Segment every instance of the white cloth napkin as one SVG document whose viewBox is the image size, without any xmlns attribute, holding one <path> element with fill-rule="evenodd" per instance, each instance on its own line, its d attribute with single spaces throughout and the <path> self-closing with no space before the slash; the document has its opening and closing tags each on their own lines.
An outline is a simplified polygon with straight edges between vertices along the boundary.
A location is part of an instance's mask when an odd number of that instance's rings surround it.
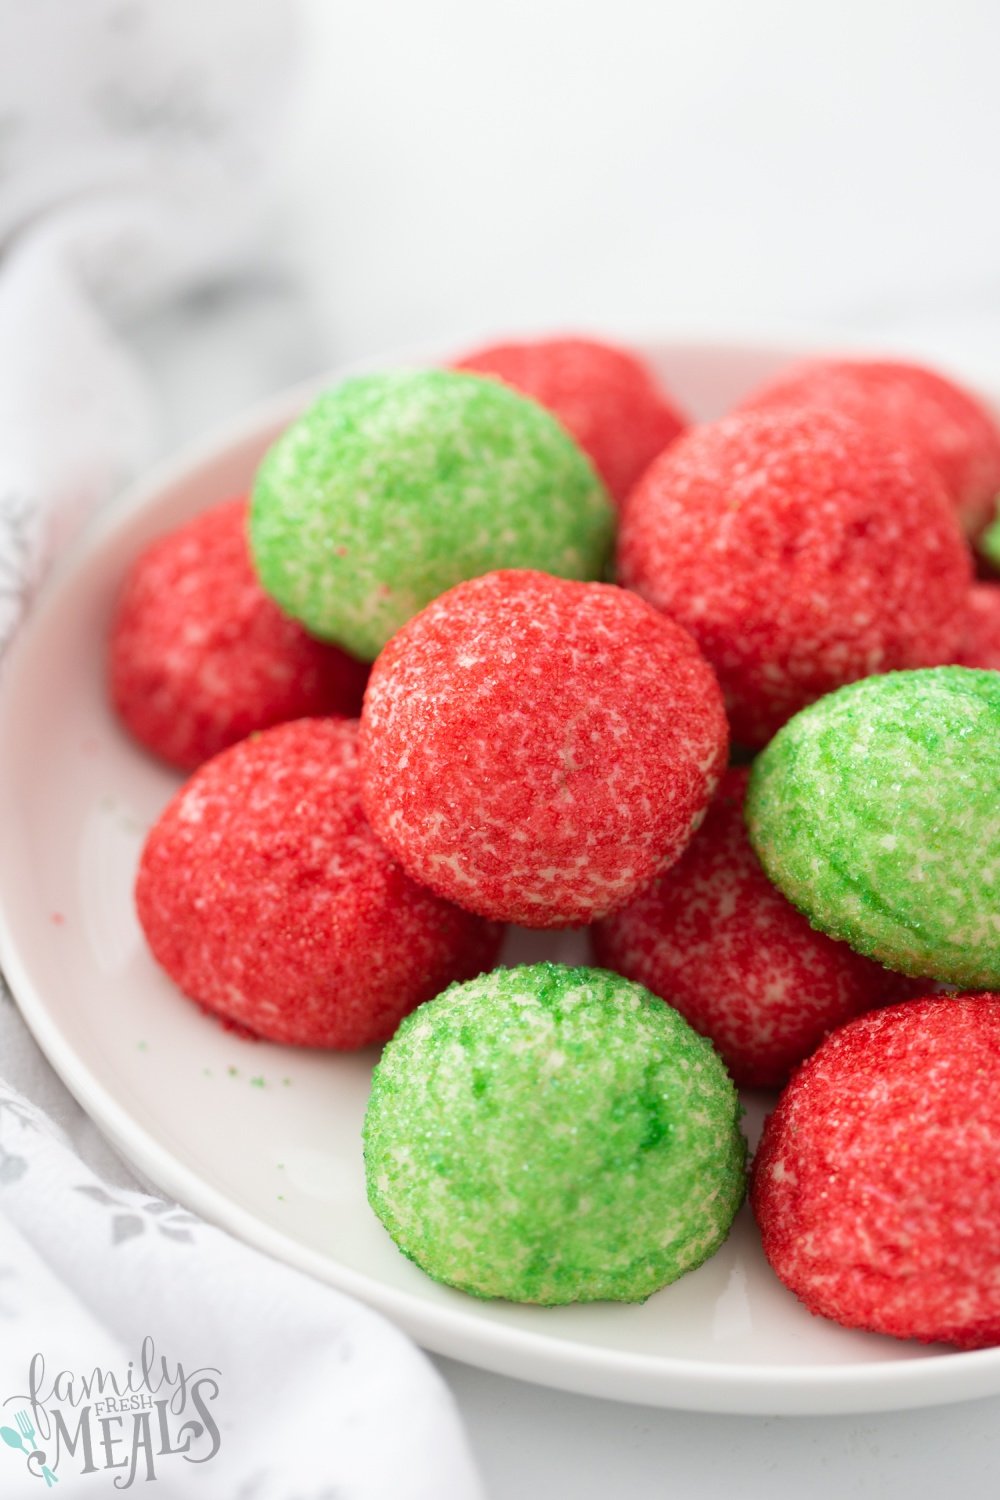
<svg viewBox="0 0 1000 1500">
<path fill-rule="evenodd" d="M 472 1500 L 482 1493 L 450 1395 L 428 1361 L 395 1329 L 362 1306 L 228 1238 L 142 1183 L 102 1138 L 46 1065 L 5 990 L 0 999 L 0 1495 L 11 1500 L 48 1492 L 107 1496 L 155 1480 L 157 1497 L 207 1496 L 224 1500 Z M 276 112 L 289 77 L 292 41 L 284 0 L 0 0 L 0 659 L 49 562 L 84 520 L 148 455 L 154 431 L 148 391 L 115 324 L 211 277 L 237 269 L 259 237 L 259 207 L 275 160 Z"/>
</svg>

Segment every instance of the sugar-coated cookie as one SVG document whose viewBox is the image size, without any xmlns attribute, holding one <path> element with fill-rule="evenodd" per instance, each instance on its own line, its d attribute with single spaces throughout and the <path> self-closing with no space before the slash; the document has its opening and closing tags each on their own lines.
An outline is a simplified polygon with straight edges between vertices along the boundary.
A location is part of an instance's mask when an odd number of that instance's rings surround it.
<svg viewBox="0 0 1000 1500">
<path fill-rule="evenodd" d="M 968 550 L 939 479 L 920 459 L 845 418 L 818 411 L 783 411 L 741 414 L 688 432 L 653 463 L 631 495 L 622 516 L 617 565 L 619 580 L 690 630 L 719 675 L 736 742 L 757 747 L 804 705 L 849 681 L 880 672 L 952 661 L 959 642 L 971 569 Z"/>
<path fill-rule="evenodd" d="M 251 539 L 256 568 L 267 592 L 314 634 L 370 661 L 394 632 L 435 597 L 458 582 L 500 567 L 538 568 L 568 578 L 597 578 L 603 574 L 615 524 L 612 504 L 590 461 L 558 421 L 541 407 L 498 382 L 446 370 L 412 370 L 354 378 L 325 394 L 277 440 L 258 469 L 252 497 Z"/>
<path fill-rule="evenodd" d="M 993 515 L 1000 488 L 1000 424 L 974 395 L 940 373 L 901 361 L 820 359 L 797 363 L 754 392 L 741 403 L 741 410 L 769 410 L 803 406 L 844 413 L 888 438 L 914 448 L 936 470 L 968 534 L 977 535 Z"/>
<path fill-rule="evenodd" d="M 491 966 L 499 949 L 500 930 L 415 885 L 376 840 L 362 812 L 357 778 L 356 723 L 315 718 L 278 726 L 233 747 L 205 764 L 167 806 L 146 839 L 135 888 L 138 915 L 153 955 L 180 988 L 203 1006 L 269 1040 L 323 1048 L 355 1048 L 388 1038 L 404 1014 L 454 980 L 468 978 Z"/>
<path fill-rule="evenodd" d="M 727 730 L 718 683 L 689 635 L 637 597 L 611 585 L 571 582 L 532 572 L 503 571 L 462 584 L 437 599 L 395 636 L 374 664 L 361 720 L 361 768 L 366 810 L 376 833 L 414 878 L 481 915 L 541 928 L 580 925 L 613 910 L 680 855 L 701 818 L 726 762 Z"/>
<path fill-rule="evenodd" d="M 263 592 L 251 566 L 247 536 L 247 501 L 237 498 L 216 506 L 149 545 L 135 561 L 126 578 L 117 605 L 109 640 L 109 686 L 113 704 L 124 725 L 143 746 L 186 772 L 251 733 L 291 719 L 328 714 L 354 718 L 359 711 L 368 669 L 338 649 L 313 639 Z"/>
<path fill-rule="evenodd" d="M 640 1301 L 708 1258 L 724 1240 L 744 1194 L 744 1149 L 736 1092 L 715 1052 L 679 1015 L 639 986 L 600 970 L 540 964 L 495 972 L 453 987 L 411 1016 L 388 1045 L 375 1074 L 363 1133 L 369 1202 L 401 1250 L 429 1274 L 474 1295 L 547 1305 L 594 1300 Z"/>
<path fill-rule="evenodd" d="M 870 677 L 828 696 L 792 719 L 754 762 L 745 806 L 751 842 L 770 878 L 819 929 L 900 972 L 970 987 L 1000 988 L 1000 673 L 952 667 Z"/>
<path fill-rule="evenodd" d="M 926 1342 L 943 1341 L 968 1349 L 1000 1343 L 1000 1277 L 997 1273 L 997 1246 L 1000 1241 L 1000 994 L 917 999 L 861 1017 L 835 1032 L 794 1076 L 766 1125 L 754 1163 L 752 1200 L 767 1256 L 778 1277 L 815 1313 L 849 1326 Z"/>
</svg>

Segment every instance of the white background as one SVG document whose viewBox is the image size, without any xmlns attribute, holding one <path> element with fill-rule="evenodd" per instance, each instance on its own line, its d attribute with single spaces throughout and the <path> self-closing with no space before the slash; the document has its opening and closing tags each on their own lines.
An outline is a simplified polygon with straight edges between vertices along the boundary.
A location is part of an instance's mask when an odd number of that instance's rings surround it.
<svg viewBox="0 0 1000 1500">
<path fill-rule="evenodd" d="M 341 360 L 426 339 L 464 341 L 482 332 L 549 326 L 693 333 L 800 332 L 853 335 L 1000 376 L 1000 5 L 994 0 L 840 0 L 835 4 L 689 0 L 685 5 L 624 0 L 480 4 L 473 0 L 303 0 L 303 71 L 291 137 L 274 142 L 284 207 L 270 225 L 260 273 L 243 288 L 205 296 L 139 330 L 166 412 L 164 444 L 170 448 L 262 392 Z M 1000 1474 L 1000 1400 L 919 1413 L 832 1419 L 722 1419 L 631 1408 L 546 1391 L 441 1362 L 466 1418 L 494 1499 L 745 1495 L 759 1497 L 921 1496 L 994 1494 Z"/>
<path fill-rule="evenodd" d="M 931 339 L 960 321 L 971 339 L 988 313 L 991 344 L 1000 330 L 1000 86 L 1000 9 L 995 0 L 686 0 L 409 0 L 309 0 L 305 76 L 290 171 L 308 266 L 325 312 L 325 334 L 347 354 L 486 325 L 591 322 L 618 327 L 737 329 L 824 319 Z"/>
</svg>

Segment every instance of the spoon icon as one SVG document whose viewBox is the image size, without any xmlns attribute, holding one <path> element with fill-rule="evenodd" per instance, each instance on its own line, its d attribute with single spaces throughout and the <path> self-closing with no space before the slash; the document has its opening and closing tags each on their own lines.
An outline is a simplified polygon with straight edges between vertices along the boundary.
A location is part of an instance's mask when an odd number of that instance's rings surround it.
<svg viewBox="0 0 1000 1500">
<path fill-rule="evenodd" d="M 26 1447 L 21 1433 L 4 1425 L 0 1430 L 0 1438 L 10 1447 L 22 1451 L 27 1457 L 30 1471 L 30 1461 L 36 1450 Z M 44 1477 L 47 1488 L 58 1483 L 58 1477 L 44 1464 L 41 1472 L 34 1477 Z M 44 1460 L 44 1453 L 39 1453 L 39 1457 Z"/>
</svg>

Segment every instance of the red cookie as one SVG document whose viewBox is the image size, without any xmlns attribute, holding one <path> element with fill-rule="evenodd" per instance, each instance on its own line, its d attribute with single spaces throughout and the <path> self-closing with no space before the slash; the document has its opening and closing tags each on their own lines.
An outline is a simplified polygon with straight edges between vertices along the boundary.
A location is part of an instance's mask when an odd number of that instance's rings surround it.
<svg viewBox="0 0 1000 1500">
<path fill-rule="evenodd" d="M 454 368 L 498 378 L 545 407 L 563 423 L 591 459 L 615 501 L 620 505 L 636 480 L 652 460 L 684 430 L 688 422 L 659 387 L 650 370 L 631 352 L 587 338 L 553 338 L 520 343 L 503 343 L 482 348 L 457 361 Z"/>
<path fill-rule="evenodd" d="M 681 853 L 699 822 L 726 762 L 727 728 L 717 681 L 688 634 L 637 598 L 613 586 L 566 581 L 531 571 L 499 571 L 459 585 L 429 605 L 390 640 L 373 667 L 360 725 L 364 805 L 377 834 L 414 878 L 481 915 L 539 928 L 583 924 L 618 907 Z"/>
<path fill-rule="evenodd" d="M 453 906 L 411 881 L 374 837 L 361 808 L 357 770 L 357 725 L 350 720 L 312 719 L 281 725 L 243 742 L 205 764 L 172 800 L 146 839 L 137 880 L 136 899 L 140 922 L 155 958 L 184 992 L 208 1009 L 271 1040 L 315 1047 L 351 1049 L 389 1038 L 404 1015 L 452 982 L 474 977 L 495 964 L 501 930 Z"/>
<path fill-rule="evenodd" d="M 1000 671 L 1000 583 L 976 583 L 970 588 L 962 642 L 955 660 L 956 664 L 974 668 Z"/>
<path fill-rule="evenodd" d="M 958 647 L 971 571 L 969 553 L 936 475 L 908 450 L 893 447 L 848 419 L 820 411 L 748 412 L 690 431 L 653 463 L 632 493 L 622 515 L 618 552 L 618 578 L 690 631 L 719 675 L 736 742 L 761 746 L 797 710 L 843 684 L 872 674 L 951 662 Z"/>
<path fill-rule="evenodd" d="M 795 364 L 756 391 L 738 407 L 742 411 L 806 406 L 840 413 L 857 420 L 891 441 L 910 446 L 935 468 L 968 534 L 976 536 L 993 517 L 995 501 L 1000 493 L 1000 426 L 990 412 L 970 393 L 939 374 L 919 366 L 901 362 L 857 360 L 814 360 Z"/>
<path fill-rule="evenodd" d="M 264 594 L 253 571 L 246 538 L 247 502 L 238 498 L 219 505 L 149 546 L 132 566 L 120 597 L 110 637 L 110 690 L 114 707 L 133 736 L 149 750 L 185 771 L 256 731 L 298 717 L 329 714 L 355 716 L 359 711 L 368 669 L 341 651 L 311 638 Z"/>
<path fill-rule="evenodd" d="M 727 771 L 703 825 L 677 863 L 626 906 L 592 928 L 596 961 L 659 994 L 715 1045 L 736 1083 L 748 1087 L 781 1087 L 793 1067 L 811 1053 L 829 1031 L 913 984 L 815 930 L 767 879 L 750 844 L 742 817 L 748 770 Z"/>
<path fill-rule="evenodd" d="M 766 1125 L 754 1165 L 752 1199 L 767 1257 L 780 1279 L 814 1312 L 847 1325 L 926 1342 L 943 1341 L 968 1349 L 1000 1343 L 1000 994 L 916 999 L 860 1017 L 833 1034 L 794 1076 Z"/>
</svg>

